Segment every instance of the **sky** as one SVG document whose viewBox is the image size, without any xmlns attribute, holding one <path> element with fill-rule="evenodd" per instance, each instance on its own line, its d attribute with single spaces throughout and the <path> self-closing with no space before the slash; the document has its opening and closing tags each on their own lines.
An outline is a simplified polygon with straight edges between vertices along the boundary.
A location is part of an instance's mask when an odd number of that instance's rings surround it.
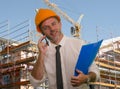
<svg viewBox="0 0 120 89">
<path fill-rule="evenodd" d="M 107 39 L 120 36 L 120 9 L 119 11 L 120 5 L 120 0 L 50 0 L 50 2 L 54 3 L 64 12 L 75 21 L 77 21 L 80 15 L 83 14 L 84 16 L 81 21 L 81 26 L 82 26 L 80 34 L 82 39 L 87 41 L 88 42 L 94 42 L 98 40 L 105 39 Z M 43 0 L 0 0 L 0 23 L 3 21 L 8 20 L 9 22 L 10 27 L 11 27 L 25 20 L 30 19 L 31 27 L 30 27 L 31 29 L 36 31 L 35 29 L 34 18 L 36 13 L 35 10 L 37 8 L 49 8 L 44 2 Z M 70 32 L 70 31 L 71 26 L 73 26 L 71 23 L 61 16 L 62 24 L 62 30 L 66 36 L 72 36 Z"/>
</svg>

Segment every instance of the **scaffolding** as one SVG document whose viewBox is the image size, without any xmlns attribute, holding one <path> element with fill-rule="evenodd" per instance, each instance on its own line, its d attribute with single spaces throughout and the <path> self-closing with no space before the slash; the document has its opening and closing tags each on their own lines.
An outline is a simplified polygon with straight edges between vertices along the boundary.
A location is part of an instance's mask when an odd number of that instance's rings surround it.
<svg viewBox="0 0 120 89">
<path fill-rule="evenodd" d="M 33 89 L 35 88 L 31 86 L 29 79 L 29 74 L 31 71 L 33 67 L 35 61 L 36 61 L 38 54 L 38 52 L 35 41 L 34 42 L 33 36 L 34 38 L 36 33 L 32 32 L 32 30 L 30 28 L 30 20 L 26 20 L 18 24 L 11 28 L 10 27 L 9 22 L 7 19 L 6 21 L 0 22 L 0 89 Z M 41 84 L 40 87 L 44 87 L 45 85 L 46 84 Z"/>
<path fill-rule="evenodd" d="M 119 38 L 114 38 L 109 40 L 106 40 L 106 43 L 104 40 L 104 45 L 103 43 L 99 51 L 99 56 L 97 56 L 95 61 L 98 66 L 99 66 L 100 74 L 100 79 L 99 81 L 94 83 L 89 83 L 96 86 L 95 89 L 120 89 L 120 38 L 118 37 Z M 109 41 L 111 40 L 111 42 Z M 113 40 L 114 39 L 116 40 Z"/>
</svg>

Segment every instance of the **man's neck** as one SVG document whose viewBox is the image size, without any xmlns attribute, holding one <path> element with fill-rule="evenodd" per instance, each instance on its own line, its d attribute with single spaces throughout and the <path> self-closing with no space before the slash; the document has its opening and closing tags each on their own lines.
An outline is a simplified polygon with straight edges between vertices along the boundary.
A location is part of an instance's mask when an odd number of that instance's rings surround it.
<svg viewBox="0 0 120 89">
<path fill-rule="evenodd" d="M 63 34 L 60 35 L 58 40 L 54 42 L 51 42 L 57 45 L 59 44 L 63 37 Z"/>
</svg>

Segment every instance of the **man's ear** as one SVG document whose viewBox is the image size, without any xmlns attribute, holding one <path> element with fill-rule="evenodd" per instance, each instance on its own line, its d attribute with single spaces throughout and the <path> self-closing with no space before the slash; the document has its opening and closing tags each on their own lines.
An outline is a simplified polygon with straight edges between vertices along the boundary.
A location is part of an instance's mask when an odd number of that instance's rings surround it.
<svg viewBox="0 0 120 89">
<path fill-rule="evenodd" d="M 39 33 L 41 33 L 41 30 L 38 25 L 36 28 Z"/>
<path fill-rule="evenodd" d="M 41 29 L 41 34 L 44 35 L 45 35 L 43 31 Z"/>
<path fill-rule="evenodd" d="M 40 32 L 44 35 L 46 35 L 42 32 Z"/>
<path fill-rule="evenodd" d="M 39 26 L 38 25 L 37 30 L 38 32 L 44 35 L 45 35 L 43 31 L 41 30 Z"/>
</svg>

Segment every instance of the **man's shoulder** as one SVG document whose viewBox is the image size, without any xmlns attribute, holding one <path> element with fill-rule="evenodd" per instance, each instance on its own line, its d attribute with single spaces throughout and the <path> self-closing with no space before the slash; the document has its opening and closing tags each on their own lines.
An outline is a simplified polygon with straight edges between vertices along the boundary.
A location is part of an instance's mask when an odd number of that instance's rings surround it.
<svg viewBox="0 0 120 89">
<path fill-rule="evenodd" d="M 75 43 L 85 44 L 86 42 L 83 40 L 78 38 L 72 37 L 66 37 L 68 36 L 65 37 L 66 41 L 69 41 Z"/>
</svg>

